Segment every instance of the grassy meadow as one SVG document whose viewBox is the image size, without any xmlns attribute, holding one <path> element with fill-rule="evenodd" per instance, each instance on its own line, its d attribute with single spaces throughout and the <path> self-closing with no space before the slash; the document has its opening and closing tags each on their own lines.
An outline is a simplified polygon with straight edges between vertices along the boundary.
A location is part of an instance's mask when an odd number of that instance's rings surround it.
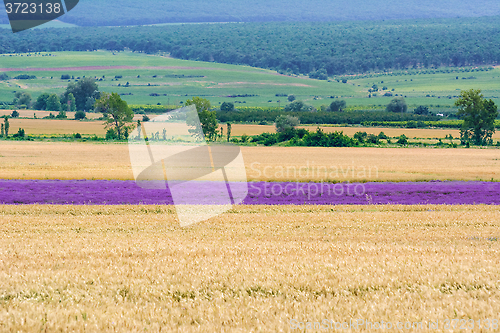
<svg viewBox="0 0 500 333">
<path fill-rule="evenodd" d="M 500 210 L 490 206 L 239 206 L 222 215 L 187 228 L 179 228 L 171 206 L 35 206 L 0 206 L 0 282 L 0 330 L 5 332 L 74 331 L 103 332 L 162 332 L 166 331 L 237 332 L 290 332 L 293 318 L 300 322 L 330 320 L 341 322 L 363 318 L 370 321 L 427 323 L 431 320 L 458 319 L 473 320 L 498 319 L 500 290 L 500 249 L 499 244 Z"/>
<path fill-rule="evenodd" d="M 500 181 L 500 160 L 497 149 L 376 148 L 363 147 L 355 148 L 290 147 L 241 147 L 249 181 L 326 181 L 331 182 L 402 181 L 465 180 Z M 3 179 L 110 179 L 133 180 L 127 143 L 121 143 L 37 142 L 23 142 L 7 141 L 2 143 L 0 154 L 0 171 Z"/>
<path fill-rule="evenodd" d="M 497 101 L 500 96 L 500 87 L 497 82 L 500 77 L 500 68 L 484 71 L 467 69 L 462 72 L 457 69 L 436 71 L 428 70 L 413 70 L 402 72 L 349 76 L 334 78 L 329 81 L 314 80 L 303 76 L 285 76 L 273 71 L 243 66 L 180 60 L 158 55 L 147 55 L 141 53 L 97 51 L 93 52 L 62 52 L 31 54 L 4 54 L 0 56 L 0 72 L 6 72 L 11 78 L 21 74 L 35 75 L 38 79 L 0 81 L 0 101 L 12 101 L 14 91 L 28 91 L 35 97 L 44 92 L 61 93 L 69 82 L 60 78 L 62 74 L 74 75 L 73 83 L 78 77 L 89 76 L 104 80 L 97 83 L 102 91 L 124 94 L 133 94 L 121 96 L 130 104 L 149 104 L 178 105 L 193 96 L 201 96 L 209 99 L 214 106 L 225 101 L 234 101 L 236 106 L 282 106 L 288 103 L 286 98 L 275 94 L 294 94 L 299 100 L 303 100 L 317 107 L 330 104 L 332 100 L 330 96 L 340 97 L 346 99 L 348 106 L 369 109 L 383 109 L 393 97 L 381 97 L 386 91 L 381 90 L 385 86 L 391 93 L 405 96 L 410 108 L 420 105 L 429 105 L 434 111 L 451 110 L 456 96 L 464 89 L 482 89 L 487 97 Z M 368 98 L 369 90 L 375 83 L 380 89 L 376 96 Z M 347 83 L 336 81 L 346 77 Z M 228 98 L 227 96 L 244 95 L 241 97 Z M 153 93 L 160 95 L 155 97 L 149 95 Z M 116 81 L 116 75 L 123 76 Z"/>
</svg>

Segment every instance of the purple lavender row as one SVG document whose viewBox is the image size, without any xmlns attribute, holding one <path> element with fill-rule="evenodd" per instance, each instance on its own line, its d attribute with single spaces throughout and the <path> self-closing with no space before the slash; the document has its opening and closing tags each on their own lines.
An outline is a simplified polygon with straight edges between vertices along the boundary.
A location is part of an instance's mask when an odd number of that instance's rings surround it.
<svg viewBox="0 0 500 333">
<path fill-rule="evenodd" d="M 500 183 L 486 182 L 434 181 L 430 182 L 370 183 L 341 183 L 337 184 L 321 183 L 278 183 L 256 182 L 248 183 L 248 194 L 242 203 L 264 205 L 306 204 L 321 205 L 344 204 L 403 204 L 407 205 L 420 204 L 500 204 Z M 154 190 L 141 188 L 133 181 L 105 180 L 0 180 L 0 204 L 71 204 L 80 205 L 84 204 L 101 205 L 136 204 L 174 204 L 169 190 Z M 198 194 L 195 202 L 181 202 L 191 204 L 218 204 L 217 199 L 212 198 L 210 191 L 214 184 L 207 183 L 202 187 L 206 189 Z"/>
</svg>

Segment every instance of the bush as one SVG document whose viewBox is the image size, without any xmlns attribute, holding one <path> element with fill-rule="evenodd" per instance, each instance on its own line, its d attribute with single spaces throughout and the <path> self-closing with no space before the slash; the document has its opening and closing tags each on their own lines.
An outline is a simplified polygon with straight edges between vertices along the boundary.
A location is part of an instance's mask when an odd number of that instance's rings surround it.
<svg viewBox="0 0 500 333">
<path fill-rule="evenodd" d="M 14 110 L 11 115 L 12 118 L 18 118 L 19 116 L 19 112 L 15 110 Z"/>
<path fill-rule="evenodd" d="M 367 141 L 368 143 L 379 144 L 379 137 L 373 134 L 369 134 L 367 137 Z"/>
<path fill-rule="evenodd" d="M 71 76 L 67 74 L 63 74 L 62 76 L 61 74 L 61 80 L 68 80 L 72 77 Z"/>
<path fill-rule="evenodd" d="M 109 128 L 106 133 L 106 140 L 113 140 L 117 138 L 117 134 L 115 130 L 113 128 Z"/>
<path fill-rule="evenodd" d="M 397 143 L 401 145 L 405 145 L 408 144 L 408 139 L 403 133 L 402 135 L 398 137 Z"/>
<path fill-rule="evenodd" d="M 25 137 L 25 133 L 24 129 L 20 128 L 19 128 L 17 133 L 12 136 L 15 138 L 23 138 Z"/>
<path fill-rule="evenodd" d="M 275 121 L 276 131 L 279 132 L 284 132 L 289 130 L 293 130 L 294 128 L 300 124 L 299 118 L 288 115 L 282 115 L 277 117 Z"/>
<path fill-rule="evenodd" d="M 83 111 L 77 111 L 75 114 L 75 120 L 82 120 L 86 118 L 86 113 Z"/>
<path fill-rule="evenodd" d="M 359 142 L 362 143 L 364 143 L 368 136 L 366 132 L 361 132 L 359 131 L 355 133 L 353 137 L 355 139 Z"/>
<path fill-rule="evenodd" d="M 386 136 L 384 132 L 380 132 L 378 135 L 378 138 L 381 139 L 388 139 L 387 134 Z"/>
<path fill-rule="evenodd" d="M 418 107 L 414 110 L 414 112 L 415 114 L 420 115 L 426 115 L 430 114 L 428 107 L 424 106 L 420 106 Z"/>
<path fill-rule="evenodd" d="M 74 133 L 74 138 L 77 139 L 81 139 L 82 137 L 80 133 L 76 133 L 75 135 Z"/>
<path fill-rule="evenodd" d="M 143 115 L 142 120 L 144 122 L 146 122 L 150 120 L 150 119 L 147 115 Z"/>
<path fill-rule="evenodd" d="M 388 112 L 405 113 L 407 110 L 407 105 L 405 101 L 404 97 L 395 97 L 395 98 L 391 100 L 391 102 L 387 105 L 386 109 Z"/>
</svg>

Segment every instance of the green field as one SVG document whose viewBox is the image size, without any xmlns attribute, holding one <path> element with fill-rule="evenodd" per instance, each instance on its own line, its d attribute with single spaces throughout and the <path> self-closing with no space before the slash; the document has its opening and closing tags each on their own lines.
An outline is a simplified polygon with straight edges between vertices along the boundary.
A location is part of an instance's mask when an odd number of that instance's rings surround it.
<svg viewBox="0 0 500 333">
<path fill-rule="evenodd" d="M 8 74 L 11 79 L 0 82 L 0 101 L 11 102 L 15 91 L 23 90 L 28 92 L 35 98 L 43 92 L 62 93 L 69 82 L 74 82 L 78 77 L 91 76 L 103 80 L 98 82 L 101 91 L 123 93 L 123 98 L 130 104 L 178 104 L 194 96 L 202 96 L 209 99 L 214 106 L 226 101 L 232 101 L 237 106 L 284 106 L 287 102 L 287 98 L 276 94 L 294 94 L 299 100 L 303 100 L 317 107 L 330 104 L 333 96 L 346 99 L 348 106 L 369 109 L 373 108 L 378 109 L 384 108 L 393 97 L 381 97 L 382 94 L 393 89 L 392 93 L 405 96 L 410 109 L 418 105 L 427 105 L 434 109 L 451 108 L 461 89 L 482 89 L 486 97 L 496 100 L 500 97 L 500 69 L 483 70 L 459 69 L 442 69 L 433 73 L 429 71 L 414 71 L 346 77 L 347 83 L 337 82 L 336 77 L 328 81 L 315 80 L 304 77 L 294 77 L 281 75 L 273 71 L 246 66 L 242 66 L 180 60 L 163 56 L 129 52 L 114 53 L 105 51 L 93 52 L 64 52 L 33 54 L 4 54 L 0 56 L 0 71 Z M 368 97 L 368 91 L 375 83 L 380 89 L 387 87 L 386 91 L 378 91 L 376 96 Z M 37 79 L 27 80 L 16 80 L 12 78 L 20 74 L 36 75 Z M 62 73 L 74 76 L 73 80 L 60 80 Z M 87 67 L 109 66 L 117 68 L 89 68 Z M 227 97 L 231 95 L 247 95 L 243 97 Z M 114 79 L 117 74 L 123 76 L 118 80 Z M 149 96 L 156 93 L 160 96 Z M 130 86 L 124 87 L 128 81 Z"/>
</svg>

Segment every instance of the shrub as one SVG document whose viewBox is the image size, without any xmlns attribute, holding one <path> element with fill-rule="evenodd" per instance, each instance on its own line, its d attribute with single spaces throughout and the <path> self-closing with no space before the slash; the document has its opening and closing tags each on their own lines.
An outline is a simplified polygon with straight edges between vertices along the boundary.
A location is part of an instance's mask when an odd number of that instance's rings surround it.
<svg viewBox="0 0 500 333">
<path fill-rule="evenodd" d="M 62 74 L 64 75 L 61 75 L 61 80 L 69 80 L 71 78 L 70 75 L 66 74 Z"/>
<path fill-rule="evenodd" d="M 355 139 L 361 143 L 364 143 L 368 136 L 366 132 L 361 132 L 359 131 L 355 133 L 353 137 Z"/>
<path fill-rule="evenodd" d="M 19 128 L 17 133 L 12 136 L 15 138 L 23 138 L 25 137 L 25 133 L 24 129 L 20 128 Z"/>
<path fill-rule="evenodd" d="M 106 140 L 113 140 L 117 138 L 117 134 L 115 130 L 116 129 L 110 128 L 109 128 L 106 133 Z"/>
<path fill-rule="evenodd" d="M 404 97 L 395 97 L 395 98 L 391 100 L 391 102 L 387 105 L 386 109 L 388 112 L 405 113 L 407 110 L 407 105 L 405 101 Z"/>
<path fill-rule="evenodd" d="M 82 137 L 80 133 L 76 133 L 75 135 L 74 133 L 74 138 L 77 139 L 81 139 Z"/>
<path fill-rule="evenodd" d="M 408 143 L 408 139 L 403 133 L 402 135 L 398 137 L 397 143 L 403 145 L 409 144 Z"/>
<path fill-rule="evenodd" d="M 147 115 L 143 115 L 142 120 L 144 122 L 146 122 L 150 120 L 150 119 Z"/>
<path fill-rule="evenodd" d="M 296 126 L 300 124 L 299 118 L 288 115 L 281 115 L 276 118 L 275 123 L 277 133 L 278 132 L 283 132 L 294 129 Z"/>
<path fill-rule="evenodd" d="M 373 134 L 369 134 L 367 137 L 367 141 L 368 143 L 379 144 L 379 137 Z"/>
<path fill-rule="evenodd" d="M 11 115 L 12 118 L 18 118 L 19 116 L 19 112 L 16 110 L 14 110 Z"/>
<path fill-rule="evenodd" d="M 75 120 L 82 120 L 86 118 L 86 113 L 83 111 L 77 111 L 75 114 Z"/>
</svg>

